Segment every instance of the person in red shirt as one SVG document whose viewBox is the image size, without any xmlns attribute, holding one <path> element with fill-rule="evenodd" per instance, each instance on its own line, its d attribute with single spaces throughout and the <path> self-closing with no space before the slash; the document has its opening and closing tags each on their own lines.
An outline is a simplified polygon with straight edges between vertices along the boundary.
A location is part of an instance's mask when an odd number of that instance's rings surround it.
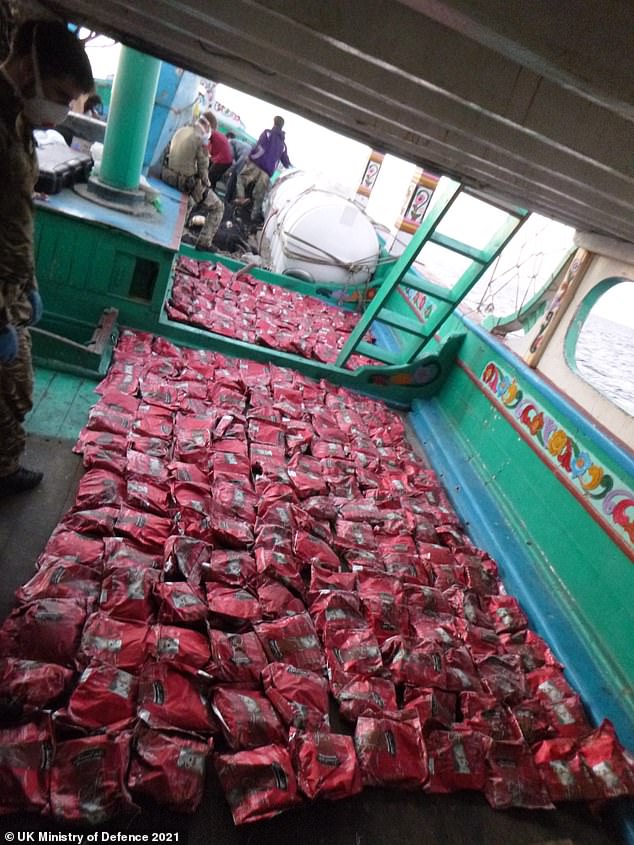
<svg viewBox="0 0 634 845">
<path fill-rule="evenodd" d="M 229 142 L 225 135 L 217 128 L 217 120 L 214 114 L 207 111 L 204 115 L 211 126 L 211 137 L 208 145 L 210 161 L 209 178 L 211 189 L 215 191 L 216 184 L 222 175 L 226 172 L 233 162 L 233 152 Z"/>
</svg>

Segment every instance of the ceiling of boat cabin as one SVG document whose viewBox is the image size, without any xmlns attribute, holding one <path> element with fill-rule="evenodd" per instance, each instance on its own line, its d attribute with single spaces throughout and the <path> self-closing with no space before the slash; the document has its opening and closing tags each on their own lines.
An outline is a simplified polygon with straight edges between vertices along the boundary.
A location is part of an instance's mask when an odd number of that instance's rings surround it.
<svg viewBox="0 0 634 845">
<path fill-rule="evenodd" d="M 583 229 L 634 240 L 634 3 L 614 0 L 300 0 L 42 0 L 44 6 L 72 20 L 183 67 L 275 103 L 380 150 L 458 177 L 489 196 L 505 199 Z"/>
</svg>

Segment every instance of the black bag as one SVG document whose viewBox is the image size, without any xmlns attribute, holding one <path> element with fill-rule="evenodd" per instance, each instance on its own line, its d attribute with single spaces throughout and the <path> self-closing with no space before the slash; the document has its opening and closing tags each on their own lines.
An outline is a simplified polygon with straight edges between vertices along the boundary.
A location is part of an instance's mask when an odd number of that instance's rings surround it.
<svg viewBox="0 0 634 845">
<path fill-rule="evenodd" d="M 35 191 L 48 194 L 56 194 L 64 188 L 69 187 L 78 182 L 86 181 L 93 166 L 93 161 L 90 155 L 74 150 L 62 143 L 55 143 L 36 147 L 39 171 L 38 181 L 35 186 Z"/>
<path fill-rule="evenodd" d="M 225 208 L 225 212 L 222 220 L 213 238 L 213 244 L 220 250 L 231 253 L 249 249 L 248 237 L 249 233 L 248 222 L 243 219 L 243 210 L 235 208 L 233 205 L 229 204 Z"/>
</svg>

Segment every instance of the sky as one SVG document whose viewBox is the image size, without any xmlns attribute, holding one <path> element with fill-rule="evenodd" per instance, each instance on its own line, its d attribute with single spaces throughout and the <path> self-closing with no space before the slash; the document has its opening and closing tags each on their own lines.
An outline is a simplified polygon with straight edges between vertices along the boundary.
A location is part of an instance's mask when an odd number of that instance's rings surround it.
<svg viewBox="0 0 634 845">
<path fill-rule="evenodd" d="M 258 99 L 225 85 L 219 84 L 215 92 L 216 99 L 240 116 L 248 133 L 256 137 L 264 130 L 271 127 L 275 114 L 284 116 L 287 146 L 291 163 L 299 169 L 323 173 L 325 183 L 335 183 L 348 189 L 348 196 L 353 197 L 361 179 L 371 150 L 368 146 L 345 137 L 274 104 Z M 394 156 L 386 155 L 366 210 L 374 220 L 394 233 L 413 176 L 416 170 L 415 166 Z M 630 327 L 634 330 L 634 283 L 628 282 L 617 285 L 603 295 L 592 311 L 598 315 Z M 120 47 L 105 38 L 98 38 L 89 45 L 88 50 L 95 77 L 103 78 L 115 73 Z M 545 230 L 540 229 L 539 243 L 555 253 L 571 242 L 572 230 L 560 224 L 554 224 Z M 484 215 L 471 213 L 464 218 L 464 225 L 469 225 L 469 239 L 478 237 L 477 222 L 484 224 Z"/>
</svg>

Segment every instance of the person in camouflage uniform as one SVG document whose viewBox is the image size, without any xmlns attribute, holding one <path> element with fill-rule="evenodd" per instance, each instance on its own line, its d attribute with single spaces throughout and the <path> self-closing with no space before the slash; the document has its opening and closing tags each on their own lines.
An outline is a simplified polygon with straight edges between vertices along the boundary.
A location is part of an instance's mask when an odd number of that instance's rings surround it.
<svg viewBox="0 0 634 845">
<path fill-rule="evenodd" d="M 165 154 L 165 158 L 161 170 L 162 181 L 188 195 L 190 213 L 198 206 L 203 205 L 205 220 L 196 244 L 196 249 L 213 250 L 212 241 L 224 213 L 224 204 L 211 188 L 209 178 L 209 161 L 208 146 L 211 130 L 211 126 L 205 118 L 201 117 L 196 124 L 182 127 L 176 131 Z"/>
<path fill-rule="evenodd" d="M 32 387 L 31 342 L 28 327 L 41 319 L 42 307 L 34 271 L 32 193 L 38 175 L 33 129 L 51 127 L 61 122 L 68 111 L 70 101 L 92 90 L 94 83 L 89 61 L 82 44 L 61 21 L 42 20 L 23 22 L 15 31 L 9 56 L 0 67 L 0 446 L 0 495 L 8 495 L 30 489 L 40 483 L 44 474 L 21 467 L 19 463 L 25 444 L 24 418 L 32 406 Z"/>
</svg>

